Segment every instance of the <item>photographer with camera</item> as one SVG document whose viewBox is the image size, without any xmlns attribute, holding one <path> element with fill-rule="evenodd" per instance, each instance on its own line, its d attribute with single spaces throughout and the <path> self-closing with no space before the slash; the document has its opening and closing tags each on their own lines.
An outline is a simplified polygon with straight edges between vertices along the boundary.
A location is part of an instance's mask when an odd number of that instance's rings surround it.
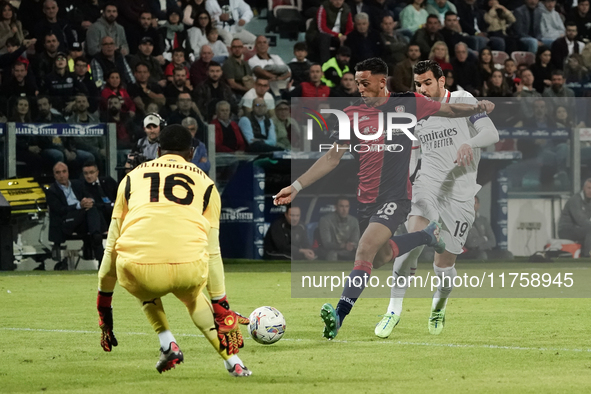
<svg viewBox="0 0 591 394">
<path fill-rule="evenodd" d="M 144 129 L 146 136 L 137 141 L 131 152 L 128 156 L 126 167 L 132 169 L 141 164 L 147 161 L 153 160 L 158 157 L 159 137 L 161 129 L 166 126 L 166 122 L 158 113 L 148 113 L 143 121 Z"/>
</svg>

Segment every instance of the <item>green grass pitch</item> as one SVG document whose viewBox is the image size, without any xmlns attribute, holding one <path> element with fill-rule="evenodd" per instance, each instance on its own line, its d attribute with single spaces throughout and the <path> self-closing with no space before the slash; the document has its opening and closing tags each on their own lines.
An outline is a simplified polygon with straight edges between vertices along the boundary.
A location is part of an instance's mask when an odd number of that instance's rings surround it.
<svg viewBox="0 0 591 394">
<path fill-rule="evenodd" d="M 335 341 L 321 339 L 322 324 L 318 315 L 320 306 L 330 299 L 291 299 L 290 266 L 282 263 L 252 264 L 226 264 L 226 283 L 232 308 L 247 315 L 258 306 L 272 305 L 286 316 L 287 328 L 284 338 L 274 345 L 262 346 L 248 338 L 239 355 L 253 372 L 251 378 L 237 379 L 227 375 L 221 360 L 193 325 L 183 305 L 171 295 L 163 300 L 172 329 L 185 356 L 185 363 L 161 375 L 154 368 L 159 355 L 159 342 L 134 298 L 117 286 L 113 304 L 116 334 L 120 345 L 108 354 L 100 349 L 96 307 L 97 275 L 93 272 L 1 273 L 0 281 L 0 393 L 292 393 L 563 393 L 591 392 L 591 352 L 589 299 L 451 299 L 448 305 L 447 324 L 441 336 L 431 336 L 427 330 L 430 298 L 407 298 L 402 319 L 388 340 L 380 340 L 373 335 L 373 329 L 387 305 L 386 299 L 360 299 Z"/>
</svg>

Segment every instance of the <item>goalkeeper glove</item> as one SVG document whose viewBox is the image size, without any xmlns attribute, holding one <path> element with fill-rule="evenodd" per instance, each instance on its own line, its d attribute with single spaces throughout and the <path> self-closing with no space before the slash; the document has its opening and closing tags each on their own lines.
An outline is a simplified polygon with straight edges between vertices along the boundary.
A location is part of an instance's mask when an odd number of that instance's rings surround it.
<svg viewBox="0 0 591 394">
<path fill-rule="evenodd" d="M 244 347 L 244 342 L 243 337 L 240 331 L 239 324 L 249 324 L 249 319 L 231 310 L 225 295 L 222 299 L 216 300 L 212 300 L 212 304 L 214 313 L 214 320 L 220 343 L 220 350 L 226 350 L 228 355 L 233 355 L 238 353 L 240 348 Z"/>
<path fill-rule="evenodd" d="M 108 293 L 99 291 L 97 298 L 97 308 L 99 316 L 99 326 L 102 330 L 101 337 L 101 346 L 105 352 L 110 352 L 113 346 L 117 346 L 118 343 L 113 332 L 113 319 L 111 303 L 112 299 L 112 292 Z"/>
</svg>

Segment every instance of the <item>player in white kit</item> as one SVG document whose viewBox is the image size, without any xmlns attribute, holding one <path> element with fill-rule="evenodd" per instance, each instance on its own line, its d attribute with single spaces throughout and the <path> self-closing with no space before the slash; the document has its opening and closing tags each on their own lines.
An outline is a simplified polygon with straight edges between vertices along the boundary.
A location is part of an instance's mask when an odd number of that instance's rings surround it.
<svg viewBox="0 0 591 394">
<path fill-rule="evenodd" d="M 419 231 L 425 228 L 431 220 L 443 222 L 441 237 L 445 241 L 446 249 L 442 254 L 435 253 L 434 266 L 435 274 L 441 278 L 441 283 L 433 297 L 428 327 L 431 334 L 440 334 L 444 326 L 446 303 L 453 286 L 453 279 L 456 275 L 455 264 L 457 255 L 461 254 L 466 238 L 475 218 L 474 205 L 474 197 L 480 188 L 476 181 L 478 164 L 480 159 L 480 149 L 495 143 L 499 140 L 498 131 L 485 112 L 466 118 L 447 118 L 432 116 L 417 123 L 415 134 L 420 141 L 421 149 L 421 166 L 413 186 L 412 206 L 406 226 L 409 232 Z M 425 246 L 420 246 L 406 254 L 396 258 L 393 266 L 394 286 L 391 290 L 391 298 L 387 312 L 375 328 L 375 334 L 381 338 L 387 338 L 400 319 L 403 298 L 411 278 L 415 273 L 418 258 Z M 436 62 L 428 60 L 417 63 L 414 68 L 414 81 L 417 92 L 431 98 L 446 103 L 477 103 L 476 99 L 466 91 L 450 93 L 445 87 L 445 78 L 440 67 Z M 401 276 L 405 276 L 406 280 L 397 280 Z M 406 285 L 397 287 L 397 283 Z"/>
</svg>

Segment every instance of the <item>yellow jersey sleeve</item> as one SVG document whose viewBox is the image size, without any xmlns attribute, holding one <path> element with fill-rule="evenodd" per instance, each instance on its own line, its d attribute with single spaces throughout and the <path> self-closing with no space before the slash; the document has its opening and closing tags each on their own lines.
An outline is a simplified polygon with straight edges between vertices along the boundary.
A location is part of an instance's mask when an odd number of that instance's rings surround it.
<svg viewBox="0 0 591 394">
<path fill-rule="evenodd" d="M 203 214 L 205 218 L 209 221 L 212 228 L 219 229 L 220 225 L 221 203 L 221 199 L 217 189 L 214 184 Z"/>
<path fill-rule="evenodd" d="M 118 189 L 115 203 L 113 209 L 112 218 L 124 219 L 126 214 L 128 210 L 128 202 L 130 193 L 131 181 L 128 173 L 119 185 Z"/>
</svg>

